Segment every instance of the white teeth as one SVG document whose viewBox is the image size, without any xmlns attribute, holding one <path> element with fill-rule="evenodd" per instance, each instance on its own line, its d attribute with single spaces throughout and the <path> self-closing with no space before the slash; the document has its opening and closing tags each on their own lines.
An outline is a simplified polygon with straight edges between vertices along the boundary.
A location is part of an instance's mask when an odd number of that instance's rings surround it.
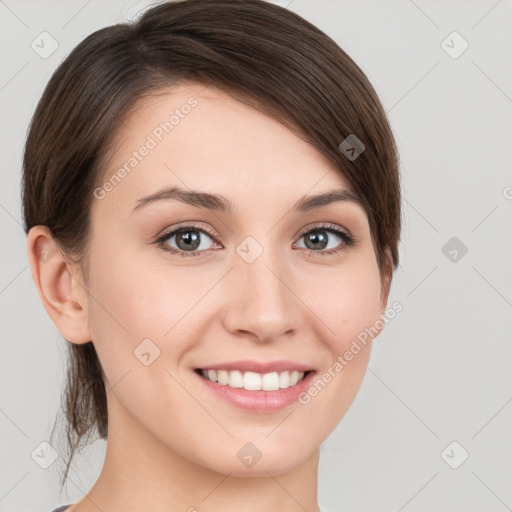
<svg viewBox="0 0 512 512">
<path fill-rule="evenodd" d="M 257 373 L 253 372 L 245 372 L 244 375 L 244 388 L 247 390 L 261 390 L 262 388 L 261 375 Z"/>
<path fill-rule="evenodd" d="M 278 390 L 280 387 L 279 380 L 279 376 L 277 372 L 274 372 L 270 373 L 264 374 L 261 380 L 262 382 L 262 389 L 269 390 Z"/>
<path fill-rule="evenodd" d="M 262 374 L 247 371 L 243 372 L 236 370 L 229 371 L 223 370 L 208 370 L 202 369 L 201 373 L 205 378 L 213 382 L 217 382 L 222 385 L 226 385 L 235 388 L 244 388 L 247 390 L 259 390 L 270 391 L 287 388 L 296 384 L 304 378 L 304 372 L 294 371 L 273 372 Z"/>
<path fill-rule="evenodd" d="M 218 373 L 217 378 L 218 376 L 218 383 L 223 385 L 227 385 L 229 382 L 229 374 L 228 372 L 223 370 L 220 370 L 216 373 Z"/>
<path fill-rule="evenodd" d="M 285 371 L 287 372 L 281 372 L 279 376 L 279 387 L 282 388 L 288 388 L 290 385 L 290 376 L 289 372 Z"/>
<path fill-rule="evenodd" d="M 244 386 L 244 378 L 243 374 L 239 371 L 235 371 L 230 372 L 228 385 L 231 387 L 238 388 L 243 388 Z"/>
</svg>

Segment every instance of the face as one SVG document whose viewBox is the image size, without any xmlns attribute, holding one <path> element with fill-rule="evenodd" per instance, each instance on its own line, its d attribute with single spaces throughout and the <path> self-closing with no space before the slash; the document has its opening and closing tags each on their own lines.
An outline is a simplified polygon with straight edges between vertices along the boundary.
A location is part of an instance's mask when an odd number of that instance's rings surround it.
<svg viewBox="0 0 512 512">
<path fill-rule="evenodd" d="M 118 146 L 93 201 L 88 287 L 90 298 L 87 306 L 90 333 L 108 381 L 109 440 L 157 444 L 163 453 L 176 455 L 210 470 L 241 476 L 283 474 L 311 457 L 344 415 L 359 389 L 370 353 L 371 338 L 360 334 L 376 323 L 386 304 L 365 210 L 350 196 L 353 191 L 339 171 L 318 151 L 275 120 L 217 89 L 185 83 L 138 103 L 118 137 Z M 299 201 L 334 190 L 339 192 L 337 201 L 300 208 Z"/>
</svg>

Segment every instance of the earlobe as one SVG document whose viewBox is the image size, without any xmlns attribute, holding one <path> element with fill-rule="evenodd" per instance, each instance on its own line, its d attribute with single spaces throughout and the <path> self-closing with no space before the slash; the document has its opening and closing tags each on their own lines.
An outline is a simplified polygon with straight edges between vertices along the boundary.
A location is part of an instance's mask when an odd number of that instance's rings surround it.
<svg viewBox="0 0 512 512">
<path fill-rule="evenodd" d="M 71 267 L 59 250 L 47 226 L 39 225 L 31 228 L 28 234 L 27 243 L 27 249 L 29 262 L 33 279 L 44 307 L 62 336 L 68 341 L 79 344 L 91 341 L 88 320 L 88 306 L 87 295 L 83 284 L 77 280 L 76 269 Z"/>
</svg>

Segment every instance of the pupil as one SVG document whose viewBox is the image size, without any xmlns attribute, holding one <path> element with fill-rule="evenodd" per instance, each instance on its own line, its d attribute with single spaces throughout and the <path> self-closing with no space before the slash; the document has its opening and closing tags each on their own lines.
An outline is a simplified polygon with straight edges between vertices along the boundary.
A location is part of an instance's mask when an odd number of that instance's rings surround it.
<svg viewBox="0 0 512 512">
<path fill-rule="evenodd" d="M 180 248 L 185 249 L 190 249 L 195 250 L 199 245 L 199 236 L 197 231 L 188 230 L 190 231 L 185 231 L 177 234 L 177 243 Z M 184 243 L 184 247 L 179 246 L 182 243 Z"/>
<path fill-rule="evenodd" d="M 306 239 L 306 246 L 311 249 L 319 248 L 317 244 L 320 244 L 322 250 L 328 243 L 327 237 L 324 232 L 317 231 L 309 234 L 309 235 Z"/>
</svg>

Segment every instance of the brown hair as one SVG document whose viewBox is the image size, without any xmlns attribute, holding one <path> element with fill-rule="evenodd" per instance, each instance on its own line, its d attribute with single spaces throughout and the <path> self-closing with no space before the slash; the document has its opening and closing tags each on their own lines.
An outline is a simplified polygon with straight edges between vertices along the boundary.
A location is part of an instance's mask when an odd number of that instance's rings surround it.
<svg viewBox="0 0 512 512">
<path fill-rule="evenodd" d="M 386 248 L 391 252 L 393 270 L 398 266 L 398 247 L 401 225 L 399 163 L 397 148 L 385 113 L 374 89 L 361 69 L 331 38 L 297 14 L 263 0 L 185 0 L 177 2 L 166 2 L 150 9 L 134 22 L 121 23 L 96 31 L 77 46 L 53 74 L 39 102 L 31 123 L 24 152 L 22 185 L 25 233 L 34 225 L 46 225 L 63 253 L 79 264 L 85 278 L 90 228 L 90 210 L 94 188 L 101 182 L 107 156 L 124 119 L 138 100 L 181 81 L 189 81 L 217 86 L 279 120 L 325 155 L 350 183 L 364 205 L 381 274 L 386 264 Z M 69 455 L 63 479 L 63 486 L 76 450 L 89 440 L 96 428 L 100 438 L 107 439 L 107 401 L 102 369 L 92 341 L 85 344 L 68 343 L 67 381 L 63 399 Z M 357 158 L 351 159 L 339 149 L 339 144 L 351 135 L 363 142 L 365 149 Z"/>
</svg>

